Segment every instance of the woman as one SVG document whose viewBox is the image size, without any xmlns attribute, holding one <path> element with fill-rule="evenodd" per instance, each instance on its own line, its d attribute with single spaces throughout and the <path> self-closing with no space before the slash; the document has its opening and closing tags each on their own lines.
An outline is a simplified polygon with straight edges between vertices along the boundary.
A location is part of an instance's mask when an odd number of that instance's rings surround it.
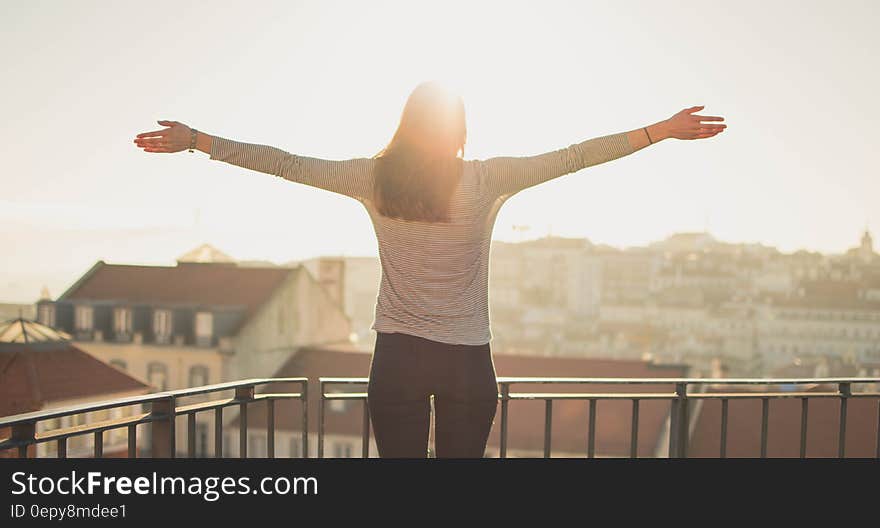
<svg viewBox="0 0 880 528">
<path fill-rule="evenodd" d="M 490 239 L 496 215 L 505 201 L 519 191 L 584 168 L 613 160 L 669 138 L 698 139 L 713 137 L 725 129 L 725 124 L 702 124 L 724 118 L 693 114 L 704 106 L 686 108 L 668 119 L 642 128 L 591 139 L 537 156 L 463 160 L 466 133 L 464 101 L 433 81 L 418 85 L 407 100 L 396 132 L 387 147 L 374 157 L 334 161 L 291 154 L 270 146 L 245 143 L 210 135 L 174 121 L 157 121 L 167 129 L 138 134 L 134 142 L 146 152 L 171 153 L 194 148 L 209 154 L 210 158 L 352 197 L 365 205 L 377 235 L 382 273 L 373 326 L 378 335 L 370 367 L 367 400 L 380 457 L 426 457 L 429 431 L 429 395 L 435 396 L 435 445 L 437 457 L 482 457 L 496 411 L 498 393 L 490 343 L 488 299 L 488 271 Z"/>
</svg>

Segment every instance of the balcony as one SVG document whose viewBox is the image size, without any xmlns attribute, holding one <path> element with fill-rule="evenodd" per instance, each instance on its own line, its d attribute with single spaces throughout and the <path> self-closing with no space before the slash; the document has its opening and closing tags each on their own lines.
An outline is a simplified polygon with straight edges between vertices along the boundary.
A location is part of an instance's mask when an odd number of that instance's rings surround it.
<svg viewBox="0 0 880 528">
<path fill-rule="evenodd" d="M 497 436 L 497 456 L 509 457 L 511 421 L 518 418 L 511 408 L 515 401 L 543 402 L 542 422 L 516 424 L 542 436 L 542 450 L 532 456 L 552 457 L 554 453 L 554 405 L 569 402 L 585 409 L 582 457 L 608 456 L 597 452 L 597 435 L 603 434 L 597 418 L 600 406 L 614 405 L 618 416 L 622 406 L 628 408 L 628 457 L 639 458 L 640 435 L 644 427 L 642 409 L 648 405 L 663 417 L 656 429 L 659 442 L 651 454 L 658 457 L 683 458 L 693 456 L 692 447 L 699 445 L 697 456 L 728 457 L 735 448 L 733 432 L 752 427 L 760 448 L 754 457 L 797 456 L 807 458 L 817 439 L 835 438 L 833 456 L 822 450 L 816 456 L 880 457 L 880 378 L 745 379 L 498 377 L 500 407 L 492 434 Z M 168 458 L 197 456 L 197 416 L 213 414 L 214 430 L 213 457 L 224 457 L 224 435 L 233 427 L 238 436 L 237 457 L 249 458 L 249 413 L 256 409 L 265 417 L 266 457 L 276 458 L 276 426 L 282 402 L 293 402 L 283 412 L 293 413 L 303 457 L 310 457 L 310 412 L 317 412 L 316 456 L 324 459 L 329 405 L 338 401 L 360 401 L 360 457 L 376 456 L 371 447 L 370 421 L 365 389 L 368 378 L 319 377 L 316 384 L 305 377 L 252 379 L 47 410 L 0 418 L 0 456 L 26 458 L 38 456 L 36 446 L 50 443 L 57 458 L 68 457 L 68 443 L 72 438 L 91 437 L 90 457 L 110 456 Z M 92 412 L 127 409 L 126 416 L 47 429 L 46 424 Z M 118 440 L 123 430 L 127 439 L 119 453 L 111 454 L 104 444 L 108 433 L 114 431 Z M 798 426 L 799 438 L 773 438 L 777 423 Z M 709 429 L 718 426 L 718 438 L 701 432 L 694 417 L 699 413 Z M 535 392 L 528 388 L 558 387 L 559 392 Z M 224 425 L 224 409 L 238 413 Z M 310 404 L 309 387 L 317 391 L 317 402 Z M 751 402 L 733 413 L 732 402 Z M 834 421 L 816 419 L 816 414 L 833 415 Z M 599 392 L 595 387 L 612 387 L 611 391 Z M 138 426 L 146 426 L 146 434 L 139 435 Z M 288 391 L 271 392 L 281 384 Z M 178 422 L 185 423 L 185 431 L 179 431 Z M 185 450 L 178 447 L 185 438 Z M 734 413 L 738 422 L 732 426 Z"/>
</svg>

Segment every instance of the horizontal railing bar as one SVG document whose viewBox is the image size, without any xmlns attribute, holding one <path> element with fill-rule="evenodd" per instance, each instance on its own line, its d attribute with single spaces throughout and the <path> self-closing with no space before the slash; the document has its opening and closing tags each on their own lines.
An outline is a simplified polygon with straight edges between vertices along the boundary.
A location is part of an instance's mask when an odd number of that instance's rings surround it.
<svg viewBox="0 0 880 528">
<path fill-rule="evenodd" d="M 47 442 L 91 433 L 107 431 L 144 423 L 148 423 L 158 419 L 150 413 L 140 413 L 138 414 L 121 418 L 102 421 L 91 424 L 86 424 L 39 433 L 36 434 L 33 440 L 25 440 L 13 442 L 7 439 L 0 442 L 0 451 L 14 447 L 18 445 L 29 445 Z"/>
<path fill-rule="evenodd" d="M 227 382 L 216 384 L 184 389 L 173 390 L 160 393 L 155 393 L 165 397 L 174 396 L 178 398 L 240 388 L 243 387 L 281 383 L 288 383 L 305 382 L 309 379 L 305 377 L 297 377 L 293 378 L 257 378 L 244 380 L 233 382 Z"/>
<path fill-rule="evenodd" d="M 754 378 L 588 378 L 566 377 L 498 377 L 497 382 L 502 383 L 569 383 L 602 384 L 674 384 L 681 383 L 695 385 L 735 385 L 739 384 L 770 385 L 812 384 L 861 383 L 880 383 L 880 378 L 770 378 L 764 379 Z"/>
<path fill-rule="evenodd" d="M 597 399 L 602 400 L 625 399 L 651 399 L 666 400 L 678 398 L 675 393 L 647 393 L 511 393 L 508 399 L 548 399 L 571 400 Z M 753 393 L 689 393 L 688 397 L 694 399 L 728 399 L 795 398 L 839 398 L 841 393 L 821 392 L 814 393 L 808 392 L 755 392 Z M 326 393 L 322 396 L 328 400 L 354 400 L 366 398 L 368 393 L 362 392 L 353 392 L 349 393 Z M 849 397 L 880 398 L 880 393 L 854 393 Z M 261 395 L 256 395 L 254 399 L 259 399 Z M 297 396 L 285 396 L 294 398 Z"/>
<path fill-rule="evenodd" d="M 254 395 L 254 400 L 267 400 L 290 399 L 302 399 L 302 393 L 259 393 Z"/>
<path fill-rule="evenodd" d="M 275 384 L 280 383 L 291 383 L 304 382 L 308 381 L 308 377 L 293 377 L 289 378 L 258 378 L 232 382 L 227 382 L 211 385 L 163 392 L 157 394 L 162 394 L 166 397 L 170 396 L 183 397 L 207 393 L 233 389 L 250 386 Z"/>
<path fill-rule="evenodd" d="M 297 399 L 301 398 L 301 393 L 261 393 L 254 395 L 253 399 L 245 400 L 237 398 L 230 398 L 219 400 L 213 400 L 206 402 L 201 402 L 177 407 L 175 411 L 178 415 L 186 414 L 208 410 L 215 409 L 219 407 L 227 407 L 239 404 L 246 401 L 289 399 Z"/>
<path fill-rule="evenodd" d="M 327 384 L 349 384 L 368 383 L 369 378 L 363 377 L 319 377 L 318 380 L 319 382 Z"/>
<path fill-rule="evenodd" d="M 610 384 L 658 384 L 681 383 L 697 385 L 754 384 L 780 385 L 791 384 L 819 384 L 848 382 L 853 383 L 875 383 L 880 382 L 880 378 L 613 378 L 543 377 L 502 377 L 497 378 L 497 383 L 573 383 Z M 318 377 L 319 382 L 327 384 L 353 384 L 368 383 L 369 378 L 364 377 Z"/>
<path fill-rule="evenodd" d="M 148 395 L 129 397 L 89 404 L 83 404 L 44 411 L 37 411 L 0 418 L 0 427 L 6 427 L 27 422 L 33 422 L 96 411 L 153 402 L 167 398 L 169 396 L 159 396 L 160 392 Z"/>
<path fill-rule="evenodd" d="M 763 392 L 741 393 L 689 393 L 687 398 L 696 399 L 759 399 L 768 398 L 772 399 L 789 398 L 840 398 L 840 393 L 820 392 L 815 393 L 805 392 Z"/>
<path fill-rule="evenodd" d="M 677 396 L 673 393 L 632 393 L 628 394 L 618 393 L 519 393 L 510 395 L 509 399 L 553 399 L 566 400 L 601 399 L 625 399 L 629 400 L 636 399 L 675 399 Z M 366 398 L 368 393 L 363 392 L 353 393 L 327 393 L 323 395 L 326 400 L 353 400 Z"/>
<path fill-rule="evenodd" d="M 92 403 L 83 404 L 42 411 L 38 411 L 4 417 L 0 418 L 0 427 L 6 427 L 25 422 L 32 422 L 88 412 L 153 402 L 173 397 L 179 398 L 196 395 L 233 389 L 242 387 L 283 383 L 308 382 L 308 377 L 294 377 L 292 378 L 257 378 L 232 382 L 228 382 L 192 388 L 167 391 Z"/>
<path fill-rule="evenodd" d="M 177 407 L 175 410 L 178 415 L 193 413 L 201 411 L 215 409 L 219 407 L 226 407 L 240 403 L 239 399 L 235 398 L 226 398 L 228 399 L 216 400 L 212 400 L 207 402 L 203 402 L 185 405 Z"/>
<path fill-rule="evenodd" d="M 510 394 L 509 399 L 513 400 L 522 399 L 538 399 L 571 400 L 599 400 L 622 399 L 628 400 L 641 399 L 675 399 L 677 396 L 673 393 L 660 394 L 648 393 L 633 393 L 629 394 L 619 393 L 518 393 L 516 394 Z"/>
<path fill-rule="evenodd" d="M 350 393 L 328 393 L 323 395 L 325 399 L 346 400 L 357 399 L 361 399 L 366 398 L 368 393 L 364 392 Z"/>
</svg>

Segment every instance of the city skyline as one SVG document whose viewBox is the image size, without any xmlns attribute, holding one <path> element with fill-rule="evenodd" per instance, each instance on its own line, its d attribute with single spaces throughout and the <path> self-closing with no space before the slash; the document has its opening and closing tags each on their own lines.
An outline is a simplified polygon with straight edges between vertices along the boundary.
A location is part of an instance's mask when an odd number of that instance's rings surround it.
<svg viewBox="0 0 880 528">
<path fill-rule="evenodd" d="M 157 128 L 156 119 L 175 119 L 211 134 L 275 146 L 295 153 L 335 159 L 374 155 L 390 137 L 408 92 L 422 79 L 445 78 L 463 94 L 468 115 L 467 158 L 531 154 L 559 148 L 580 140 L 651 124 L 691 105 L 706 104 L 705 115 L 725 115 L 730 130 L 706 142 L 667 141 L 633 155 L 567 176 L 512 198 L 499 214 L 494 239 L 518 241 L 513 225 L 532 225 L 529 235 L 579 236 L 617 247 L 641 246 L 675 232 L 707 230 L 719 239 L 774 246 L 789 254 L 799 249 L 838 254 L 855 245 L 865 225 L 877 233 L 876 198 L 880 193 L 872 157 L 878 134 L 880 74 L 861 67 L 880 51 L 876 25 L 880 9 L 875 2 L 849 1 L 843 7 L 822 2 L 736 3 L 700 2 L 698 7 L 641 3 L 623 8 L 593 3 L 506 4 L 503 14 L 490 5 L 392 3 L 355 4 L 263 2 L 261 8 L 243 12 L 238 4 L 217 2 L 209 12 L 194 5 L 156 2 L 156 8 L 133 17 L 126 6 L 106 2 L 9 4 L 0 40 L 9 51 L 0 61 L 15 81 L 0 87 L 5 100 L 13 101 L 0 137 L 8 149 L 0 208 L 3 247 L 10 248 L 0 278 L 0 300 L 31 302 L 42 284 L 64 283 L 99 260 L 162 264 L 206 241 L 239 258 L 288 262 L 325 254 L 376 255 L 376 242 L 366 214 L 351 200 L 210 160 L 202 153 L 149 157 L 130 143 L 135 132 Z M 451 24 L 461 24 L 455 40 L 444 39 Z"/>
<path fill-rule="evenodd" d="M 302 258 L 279 261 L 257 256 L 248 256 L 244 257 L 226 252 L 224 248 L 207 241 L 186 247 L 183 251 L 173 255 L 153 255 L 149 258 L 141 260 L 123 261 L 104 258 L 95 258 L 84 268 L 49 276 L 43 276 L 46 280 L 40 282 L 38 277 L 11 288 L 6 284 L 6 289 L 0 288 L 0 303 L 14 303 L 29 304 L 35 302 L 43 291 L 47 291 L 53 300 L 74 283 L 76 279 L 99 261 L 111 264 L 123 265 L 172 266 L 180 259 L 188 260 L 194 258 L 193 254 L 202 249 L 215 250 L 226 259 L 248 265 L 288 266 L 323 257 L 365 257 L 378 259 L 378 254 L 352 254 L 340 252 L 312 255 L 308 255 Z M 847 252 L 858 247 L 865 232 L 863 229 L 847 247 L 838 252 L 818 252 L 805 249 L 799 249 L 792 251 L 782 251 L 778 247 L 761 243 L 724 240 L 707 231 L 697 231 L 670 233 L 663 238 L 651 241 L 645 244 L 621 247 L 584 237 L 565 236 L 548 233 L 537 236 L 502 240 L 493 238 L 493 242 L 499 242 L 512 244 L 533 242 L 555 237 L 560 238 L 584 240 L 593 248 L 608 248 L 619 251 L 642 249 L 649 249 L 673 238 L 683 235 L 706 235 L 715 243 L 725 245 L 761 247 L 762 249 L 776 250 L 782 255 L 790 255 L 803 251 L 828 257 L 844 256 Z M 874 234 L 868 231 L 872 238 Z"/>
</svg>

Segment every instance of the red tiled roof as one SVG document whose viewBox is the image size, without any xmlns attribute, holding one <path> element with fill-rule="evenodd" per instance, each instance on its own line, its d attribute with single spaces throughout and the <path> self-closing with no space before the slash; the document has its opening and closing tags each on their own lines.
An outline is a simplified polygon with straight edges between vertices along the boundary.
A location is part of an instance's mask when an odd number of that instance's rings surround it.
<svg viewBox="0 0 880 528">
<path fill-rule="evenodd" d="M 114 300 L 134 303 L 157 304 L 196 304 L 216 306 L 245 306 L 248 315 L 254 312 L 281 284 L 296 269 L 280 267 L 265 268 L 218 264 L 182 263 L 175 266 L 151 266 L 107 264 L 99 261 L 82 279 L 63 295 L 60 300 L 80 299 L 87 300 Z"/>
<path fill-rule="evenodd" d="M 500 377 L 524 376 L 569 377 L 683 377 L 687 369 L 681 366 L 659 367 L 643 361 L 609 360 L 502 355 L 494 355 L 496 375 Z M 315 404 L 321 399 L 317 377 L 368 377 L 372 352 L 331 350 L 325 347 L 303 347 L 274 375 L 278 377 L 310 377 L 309 400 Z M 631 413 L 631 401 L 599 401 L 597 409 L 596 455 L 628 456 L 629 452 Z M 552 445 L 554 452 L 586 452 L 587 441 L 588 405 L 587 401 L 555 401 L 553 409 Z M 517 400 L 509 403 L 509 449 L 541 451 L 543 447 L 544 417 L 544 401 Z M 669 409 L 669 401 L 640 401 L 639 456 L 652 456 Z M 513 385 L 513 392 L 674 392 L 671 384 L 636 386 L 600 385 L 585 387 L 543 384 L 539 385 Z M 343 413 L 326 411 L 325 431 L 332 434 L 362 435 L 363 408 L 360 401 L 353 401 Z M 298 431 L 301 423 L 299 402 L 285 402 L 275 413 L 277 430 Z M 257 403 L 248 410 L 249 428 L 266 429 L 266 405 Z M 499 446 L 501 408 L 499 404 L 489 446 Z M 311 412 L 309 419 L 310 432 L 318 430 L 318 412 Z M 267 392 L 295 391 L 297 386 L 273 385 Z M 347 391 L 366 390 L 366 385 L 338 387 Z"/>
<path fill-rule="evenodd" d="M 8 416 L 42 409 L 47 402 L 55 402 L 79 398 L 99 398 L 105 395 L 136 391 L 148 392 L 151 386 L 103 362 L 69 343 L 45 343 L 29 345 L 16 343 L 3 345 L 0 349 L 0 416 Z"/>
<path fill-rule="evenodd" d="M 727 446 L 726 457 L 760 457 L 762 403 L 760 399 L 728 400 Z M 770 400 L 767 448 L 767 457 L 800 457 L 801 400 L 797 398 Z M 809 400 L 806 457 L 838 457 L 840 401 L 835 398 L 814 398 Z M 874 457 L 877 444 L 878 403 L 876 398 L 853 398 L 848 401 L 846 441 L 846 457 Z M 720 457 L 721 400 L 704 400 L 693 431 L 688 450 L 689 457 Z M 825 393 L 829 387 L 815 387 Z M 732 392 L 728 387 L 723 392 Z"/>
</svg>

